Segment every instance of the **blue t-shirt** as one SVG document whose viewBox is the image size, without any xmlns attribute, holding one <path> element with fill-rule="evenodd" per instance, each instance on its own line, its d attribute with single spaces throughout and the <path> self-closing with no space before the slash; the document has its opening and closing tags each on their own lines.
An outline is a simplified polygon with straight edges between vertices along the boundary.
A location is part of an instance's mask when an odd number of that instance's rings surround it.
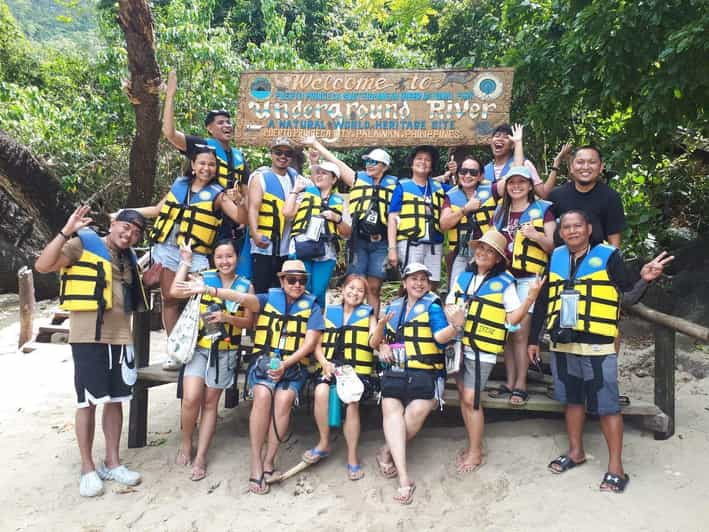
<svg viewBox="0 0 709 532">
<path fill-rule="evenodd" d="M 442 307 L 437 303 L 433 303 L 429 308 L 429 323 L 432 331 L 434 335 L 441 330 L 449 326 L 448 322 Z M 436 342 L 439 347 L 444 347 L 445 344 L 440 344 Z"/>
<path fill-rule="evenodd" d="M 402 205 L 403 190 L 400 184 L 397 183 L 396 187 L 393 192 L 390 204 L 389 205 L 388 214 L 394 213 L 398 213 L 401 211 Z M 433 242 L 437 244 L 443 242 L 443 236 L 439 231 L 432 231 Z M 423 196 L 428 191 L 430 194 L 430 189 L 428 189 L 428 184 L 421 186 L 416 183 Z"/>
<path fill-rule="evenodd" d="M 317 302 L 313 302 L 312 311 L 307 324 L 307 329 L 310 330 L 325 331 L 325 324 L 321 308 Z M 255 294 L 259 301 L 260 307 L 260 311 L 263 311 L 268 300 L 268 293 Z M 286 309 L 286 314 L 290 309 L 290 305 L 287 304 Z"/>
</svg>

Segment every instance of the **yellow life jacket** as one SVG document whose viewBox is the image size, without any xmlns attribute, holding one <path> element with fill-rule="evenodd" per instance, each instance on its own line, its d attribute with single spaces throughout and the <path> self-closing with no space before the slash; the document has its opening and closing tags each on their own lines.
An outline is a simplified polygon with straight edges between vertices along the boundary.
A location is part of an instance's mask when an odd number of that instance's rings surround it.
<svg viewBox="0 0 709 532">
<path fill-rule="evenodd" d="M 374 185 L 374 180 L 365 172 L 359 171 L 349 195 L 349 202 L 348 206 L 354 225 L 363 218 L 372 206 L 376 197 L 376 199 L 379 221 L 383 226 L 387 226 L 387 218 L 388 208 L 395 188 L 398 181 L 397 177 L 389 175 L 383 175 L 378 184 Z"/>
<path fill-rule="evenodd" d="M 178 246 L 190 239 L 193 252 L 210 255 L 221 221 L 221 213 L 217 212 L 214 202 L 223 189 L 220 185 L 213 181 L 198 192 L 194 193 L 190 189 L 192 181 L 189 177 L 182 176 L 178 178 L 173 184 L 153 227 L 151 238 L 159 243 L 165 242 L 173 229 L 175 223 L 179 223 L 177 238 Z"/>
<path fill-rule="evenodd" d="M 427 180 L 426 191 L 422 192 L 419 186 L 411 178 L 399 180 L 402 191 L 402 200 L 401 209 L 398 215 L 400 220 L 397 232 L 397 240 L 408 240 L 419 241 L 425 238 L 428 229 L 428 241 L 433 242 L 435 233 L 440 233 L 440 216 L 445 196 L 441 184 L 429 178 Z M 427 205 L 426 197 L 431 203 Z"/>
<path fill-rule="evenodd" d="M 309 187 L 304 191 L 302 200 L 295 216 L 290 236 L 294 237 L 306 232 L 310 219 L 314 216 L 319 216 L 323 211 L 328 210 L 333 211 L 341 217 L 343 213 L 344 205 L 344 201 L 342 197 L 335 193 L 331 193 L 326 206 L 320 195 L 320 190 L 316 187 Z M 335 238 L 337 235 L 337 224 L 333 221 L 327 220 L 325 225 L 326 229 L 325 234 Z"/>
<path fill-rule="evenodd" d="M 323 336 L 322 345 L 325 356 L 329 361 L 341 354 L 345 363 L 354 366 L 356 373 L 362 375 L 372 375 L 374 366 L 373 351 L 369 344 L 369 327 L 370 317 L 373 311 L 372 307 L 366 304 L 361 304 L 352 311 L 347 324 L 344 324 L 344 310 L 343 305 L 328 306 L 325 315 L 325 324 L 326 328 Z"/>
<path fill-rule="evenodd" d="M 457 305 L 468 306 L 462 342 L 467 346 L 482 353 L 498 354 L 503 352 L 507 333 L 506 322 L 506 313 L 503 301 L 503 295 L 508 286 L 515 282 L 511 274 L 506 271 L 494 276 L 489 276 L 482 282 L 473 295 L 468 294 L 469 287 L 476 273 L 469 271 L 464 271 L 459 275 L 454 291 Z"/>
<path fill-rule="evenodd" d="M 473 196 L 480 201 L 481 207 L 472 213 L 474 221 L 483 233 L 489 229 L 492 217 L 497 205 L 492 190 L 492 185 L 486 181 L 482 181 L 477 185 Z M 450 207 L 453 212 L 457 212 L 463 208 L 469 200 L 462 188 L 457 186 L 449 190 L 446 194 L 450 202 Z M 458 224 L 447 232 L 450 248 L 454 248 L 459 244 L 460 231 L 469 224 L 468 215 L 464 214 Z"/>
<path fill-rule="evenodd" d="M 549 271 L 549 299 L 547 317 L 547 330 L 556 327 L 561 306 L 561 294 L 566 287 L 580 293 L 578 305 L 578 324 L 573 330 L 615 338 L 617 336 L 621 294 L 609 277 L 607 267 L 610 256 L 617 251 L 615 247 L 605 244 L 598 244 L 589 251 L 578 266 L 572 278 L 570 278 L 571 256 L 567 246 L 561 246 L 555 249 L 552 255 Z"/>
<path fill-rule="evenodd" d="M 103 239 L 96 234 L 93 230 L 84 228 L 77 233 L 83 247 L 82 253 L 78 260 L 69 267 L 61 270 L 60 275 L 60 307 L 65 310 L 72 311 L 97 311 L 96 333 L 95 337 L 96 341 L 100 341 L 100 334 L 104 311 L 112 308 L 112 300 L 113 286 L 111 254 Z M 127 252 L 130 259 L 133 281 L 128 287 L 133 307 L 124 307 L 124 312 L 128 313 L 138 309 L 141 303 L 144 309 L 148 307 L 147 299 L 133 250 L 129 248 Z M 125 305 L 131 303 L 126 300 Z"/>
<path fill-rule="evenodd" d="M 540 274 L 545 271 L 548 260 L 548 254 L 535 242 L 527 238 L 523 235 L 522 231 L 518 229 L 513 242 L 512 262 L 511 267 L 514 269 L 523 271 L 533 274 Z M 527 207 L 520 217 L 519 222 L 520 225 L 530 223 L 539 232 L 544 234 L 544 217 L 552 202 L 541 200 L 536 200 Z M 497 229 L 501 231 L 503 230 L 504 221 L 500 215 L 500 219 L 496 223 Z"/>
<path fill-rule="evenodd" d="M 273 246 L 273 255 L 278 255 L 280 252 L 280 243 L 282 238 L 285 225 L 285 219 L 283 213 L 286 195 L 280 183 L 279 178 L 270 168 L 263 167 L 258 170 L 263 176 L 265 184 L 261 205 L 258 216 L 258 230 L 272 242 Z M 293 169 L 288 167 L 287 172 L 292 184 L 293 184 L 298 173 Z"/>
<path fill-rule="evenodd" d="M 316 301 L 315 297 L 307 293 L 303 295 L 291 305 L 289 312 L 285 314 L 286 302 L 286 296 L 281 288 L 270 288 L 268 294 L 268 298 L 263 310 L 259 315 L 255 329 L 254 352 L 272 353 L 277 354 L 284 360 L 291 356 L 304 342 L 307 331 L 307 325 Z"/>
<path fill-rule="evenodd" d="M 219 141 L 213 138 L 208 138 L 205 143 L 214 148 L 217 161 L 217 178 L 219 185 L 226 189 L 233 188 L 235 184 L 241 184 L 246 182 L 245 175 L 245 159 L 241 151 L 235 147 L 231 147 L 228 154 Z M 231 165 L 229 159 L 229 155 L 231 155 Z"/>
<path fill-rule="evenodd" d="M 205 285 L 217 288 L 228 288 L 239 292 L 248 293 L 251 286 L 250 280 L 237 276 L 229 287 L 223 287 L 220 278 L 216 269 L 201 272 Z M 210 304 L 215 303 L 231 315 L 237 317 L 244 317 L 244 311 L 241 307 L 235 311 L 233 310 L 236 305 L 233 301 L 224 301 L 217 297 L 206 293 L 201 297 L 200 304 L 200 315 L 206 313 Z M 224 335 L 218 340 L 217 350 L 231 350 L 236 349 L 240 346 L 241 338 L 241 330 L 228 323 L 224 323 Z M 200 317 L 197 345 L 207 349 L 211 349 L 213 345 L 213 340 L 205 335 L 204 323 Z"/>
<path fill-rule="evenodd" d="M 435 303 L 440 305 L 440 300 L 437 295 L 430 292 L 419 299 L 412 309 L 406 309 L 406 297 L 394 300 L 385 310 L 385 314 L 394 313 L 393 317 L 387 324 L 387 329 L 389 336 L 394 338 L 396 343 L 404 343 L 408 368 L 434 371 L 443 369 L 444 365 L 443 348 L 436 343 L 430 323 L 430 316 L 429 312 L 431 305 Z M 402 315 L 406 311 L 406 316 Z"/>
</svg>

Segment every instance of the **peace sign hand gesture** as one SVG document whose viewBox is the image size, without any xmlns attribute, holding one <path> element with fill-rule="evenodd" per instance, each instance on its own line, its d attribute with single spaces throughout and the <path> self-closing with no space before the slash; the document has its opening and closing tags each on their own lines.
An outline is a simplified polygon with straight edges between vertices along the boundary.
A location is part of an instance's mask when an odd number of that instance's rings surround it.
<svg viewBox="0 0 709 532">
<path fill-rule="evenodd" d="M 640 275 L 643 280 L 650 282 L 656 279 L 662 275 L 664 268 L 664 266 L 674 260 L 675 256 L 668 256 L 667 251 L 662 251 L 657 257 L 643 266 L 640 272 Z"/>
</svg>

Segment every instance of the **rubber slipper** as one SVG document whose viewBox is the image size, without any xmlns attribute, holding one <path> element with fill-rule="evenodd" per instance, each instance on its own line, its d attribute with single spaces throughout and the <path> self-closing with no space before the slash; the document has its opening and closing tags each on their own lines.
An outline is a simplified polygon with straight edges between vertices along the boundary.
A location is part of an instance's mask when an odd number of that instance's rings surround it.
<svg viewBox="0 0 709 532">
<path fill-rule="evenodd" d="M 601 491 L 605 492 L 622 493 L 624 492 L 630 479 L 629 475 L 625 473 L 624 477 L 623 477 L 607 472 L 604 476 L 602 481 L 599 487 Z"/>
<path fill-rule="evenodd" d="M 302 460 L 307 463 L 312 465 L 317 463 L 323 459 L 328 457 L 330 453 L 327 451 L 321 451 L 316 447 L 306 451 L 302 456 Z"/>
<path fill-rule="evenodd" d="M 567 455 L 561 455 L 553 460 L 548 464 L 548 468 L 552 473 L 557 474 L 561 474 L 571 469 L 583 464 L 587 461 L 585 459 L 581 461 L 577 462 L 573 460 Z"/>
<path fill-rule="evenodd" d="M 413 499 L 413 495 L 417 486 L 413 483 L 408 486 L 401 486 L 397 488 L 397 495 L 394 496 L 394 500 L 399 503 L 403 505 L 408 505 L 412 503 Z"/>
<path fill-rule="evenodd" d="M 528 403 L 529 395 L 525 390 L 518 389 L 513 389 L 510 397 L 509 402 L 512 406 L 519 407 L 524 406 Z"/>
<path fill-rule="evenodd" d="M 206 476 L 206 467 L 202 467 L 195 465 L 193 465 L 190 478 L 193 481 L 199 481 L 203 480 Z"/>
<path fill-rule="evenodd" d="M 353 465 L 348 463 L 347 465 L 348 473 L 348 478 L 352 481 L 356 481 L 362 479 L 365 475 L 362 469 L 361 464 L 357 464 Z"/>
<path fill-rule="evenodd" d="M 264 477 L 263 473 L 260 478 L 249 478 L 249 492 L 259 495 L 263 495 L 267 494 L 270 490 L 270 486 L 266 483 Z"/>
<path fill-rule="evenodd" d="M 508 396 L 512 394 L 512 390 L 506 384 L 502 384 L 496 389 L 490 390 L 487 395 L 491 398 L 502 398 Z"/>
<path fill-rule="evenodd" d="M 398 476 L 398 470 L 393 462 L 384 462 L 378 454 L 375 458 L 379 470 L 383 477 L 387 479 L 390 479 Z"/>
</svg>

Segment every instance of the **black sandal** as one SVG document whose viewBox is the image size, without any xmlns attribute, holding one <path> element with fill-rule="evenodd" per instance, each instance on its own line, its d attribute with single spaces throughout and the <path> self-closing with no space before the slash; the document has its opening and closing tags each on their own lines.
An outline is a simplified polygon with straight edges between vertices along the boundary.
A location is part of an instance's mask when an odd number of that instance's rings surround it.
<svg viewBox="0 0 709 532">
<path fill-rule="evenodd" d="M 266 483 L 263 472 L 260 478 L 249 478 L 249 492 L 255 494 L 259 495 L 263 495 L 267 494 L 270 490 L 270 485 Z M 254 489 L 251 484 L 258 486 L 258 487 Z"/>
<path fill-rule="evenodd" d="M 561 455 L 555 459 L 548 464 L 548 468 L 552 473 L 557 474 L 561 474 L 571 469 L 583 464 L 587 461 L 585 459 L 577 462 L 572 459 L 567 455 Z"/>
<path fill-rule="evenodd" d="M 491 398 L 503 398 L 509 396 L 513 393 L 511 389 L 505 384 L 501 384 L 497 389 L 490 390 L 487 395 Z"/>
<path fill-rule="evenodd" d="M 511 395 L 509 402 L 514 407 L 521 407 L 526 405 L 529 399 L 529 395 L 527 391 L 516 388 L 512 390 Z M 512 398 L 519 398 L 519 401 L 513 401 Z"/>
<path fill-rule="evenodd" d="M 602 481 L 599 487 L 602 492 L 623 493 L 630 479 L 629 475 L 625 473 L 624 477 L 623 477 L 607 472 L 604 476 Z"/>
</svg>

